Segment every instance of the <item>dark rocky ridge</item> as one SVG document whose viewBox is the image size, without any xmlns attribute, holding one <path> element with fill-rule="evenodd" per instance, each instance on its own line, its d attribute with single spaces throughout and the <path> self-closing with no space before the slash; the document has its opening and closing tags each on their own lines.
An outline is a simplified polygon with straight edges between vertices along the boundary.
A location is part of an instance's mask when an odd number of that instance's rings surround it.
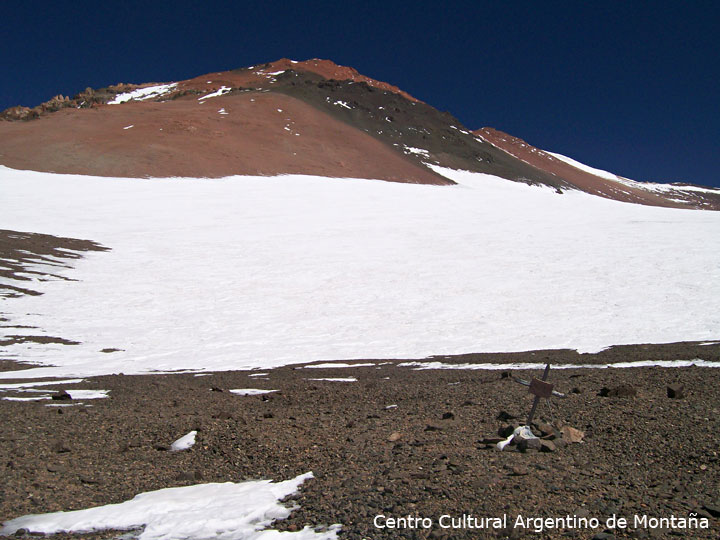
<svg viewBox="0 0 720 540">
<path fill-rule="evenodd" d="M 558 178 L 525 164 L 492 145 L 478 139 L 449 112 L 442 112 L 425 103 L 409 100 L 402 95 L 374 87 L 364 82 L 326 80 L 317 75 L 288 70 L 278 77 L 271 90 L 284 93 L 300 99 L 344 122 L 364 131 L 386 144 L 393 146 L 406 157 L 423 166 L 427 161 L 444 167 L 492 174 L 506 179 L 533 184 L 542 184 L 565 189 L 573 188 L 570 184 Z M 425 150 L 429 153 L 429 158 L 403 152 L 404 145 Z M 346 103 L 350 108 L 335 104 L 338 100 Z"/>
</svg>

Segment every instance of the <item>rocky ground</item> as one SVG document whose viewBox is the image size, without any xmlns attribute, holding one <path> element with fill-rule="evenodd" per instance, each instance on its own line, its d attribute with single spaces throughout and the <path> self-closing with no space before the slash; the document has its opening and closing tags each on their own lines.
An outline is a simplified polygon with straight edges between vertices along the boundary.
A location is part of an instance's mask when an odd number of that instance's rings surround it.
<svg viewBox="0 0 720 540">
<path fill-rule="evenodd" d="M 419 370 L 376 362 L 368 367 L 310 369 L 289 367 L 271 370 L 266 377 L 250 377 L 251 372 L 95 377 L 75 387 L 111 390 L 109 399 L 88 400 L 74 407 L 46 407 L 49 401 L 27 402 L 1 400 L 0 465 L 2 471 L 0 519 L 121 502 L 143 492 L 174 486 L 264 478 L 284 480 L 312 470 L 316 478 L 305 483 L 295 501 L 300 507 L 276 528 L 294 531 L 304 526 L 341 523 L 343 539 L 471 537 L 607 538 L 603 525 L 593 530 L 551 530 L 541 534 L 512 527 L 518 513 L 528 517 L 595 516 L 602 522 L 614 514 L 622 516 L 686 517 L 692 512 L 709 519 L 709 530 L 666 530 L 635 528 L 615 533 L 618 538 L 719 537 L 720 467 L 718 460 L 720 389 L 715 368 L 552 369 L 549 380 L 569 397 L 541 404 L 537 417 L 540 423 L 571 426 L 583 432 L 582 442 L 563 442 L 561 435 L 542 451 L 512 447 L 501 453 L 492 446 L 500 431 L 524 421 L 533 397 L 505 371 Z M 665 346 L 618 347 L 593 356 L 561 351 L 442 358 L 444 362 L 532 361 L 561 363 L 674 358 L 720 360 L 720 345 L 677 344 Z M 441 515 L 489 517 L 508 516 L 508 530 L 441 529 L 437 523 Z M 422 516 L 434 520 L 431 529 L 378 529 L 373 525 L 376 515 L 391 517 Z M 169 443 L 192 430 L 198 430 L 197 443 L 188 451 L 168 452 Z M 258 396 L 238 396 L 228 391 L 237 388 L 278 389 L 275 393 Z M 357 377 L 357 382 L 312 381 L 324 377 Z M 681 397 L 667 397 L 670 385 L 684 386 Z M 540 374 L 536 371 L 513 371 L 512 375 L 527 379 Z M 3 397 L 21 395 L 5 390 Z"/>
</svg>

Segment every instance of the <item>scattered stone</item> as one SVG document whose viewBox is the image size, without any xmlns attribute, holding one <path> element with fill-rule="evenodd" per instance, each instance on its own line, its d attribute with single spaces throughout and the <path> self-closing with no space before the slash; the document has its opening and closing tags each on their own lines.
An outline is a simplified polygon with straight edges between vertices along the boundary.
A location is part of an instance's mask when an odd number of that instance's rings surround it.
<svg viewBox="0 0 720 540">
<path fill-rule="evenodd" d="M 667 386 L 667 397 L 673 399 L 681 399 L 685 397 L 684 386 L 680 384 L 672 384 Z"/>
<path fill-rule="evenodd" d="M 69 447 L 63 442 L 65 441 L 58 440 L 53 444 L 52 449 L 54 452 L 59 453 L 66 453 L 71 451 Z"/>
<path fill-rule="evenodd" d="M 100 481 L 96 478 L 85 475 L 80 475 L 79 478 L 80 482 L 86 484 L 92 485 L 101 483 L 100 482 Z"/>
<path fill-rule="evenodd" d="M 515 430 L 518 426 L 514 425 L 507 425 L 498 429 L 498 435 L 503 438 L 503 439 L 508 437 L 513 434 Z"/>
<path fill-rule="evenodd" d="M 509 413 L 503 410 L 501 410 L 496 417 L 496 419 L 502 422 L 506 422 L 517 418 L 517 416 L 512 415 Z"/>
<path fill-rule="evenodd" d="M 561 431 L 562 440 L 566 443 L 579 443 L 583 441 L 584 436 L 584 432 L 581 431 L 569 426 L 564 426 Z"/>
<path fill-rule="evenodd" d="M 388 436 L 388 441 L 393 442 L 398 441 L 401 437 L 402 439 L 402 435 L 401 433 L 396 431 L 396 432 L 391 433 L 389 437 Z"/>
<path fill-rule="evenodd" d="M 50 464 L 48 465 L 47 466 L 47 471 L 53 473 L 62 473 L 66 471 L 66 469 L 63 465 L 55 464 Z"/>
<path fill-rule="evenodd" d="M 187 481 L 191 482 L 203 480 L 203 476 L 200 470 L 196 470 L 194 471 L 184 471 L 177 475 L 176 480 L 179 481 Z"/>
<path fill-rule="evenodd" d="M 461 406 L 466 407 L 478 405 L 476 403 L 471 400 L 465 400 L 467 401 L 463 402 Z"/>
<path fill-rule="evenodd" d="M 211 387 L 211 391 L 216 392 L 223 392 L 223 389 L 220 388 L 216 386 L 212 386 L 214 387 Z"/>
<path fill-rule="evenodd" d="M 505 468 L 510 471 L 509 474 L 511 476 L 524 476 L 529 474 L 529 470 L 526 467 L 518 465 L 512 465 L 510 466 L 506 466 Z"/>
<path fill-rule="evenodd" d="M 720 505 L 710 504 L 704 504 L 703 507 L 709 514 L 716 518 L 720 518 Z"/>
<path fill-rule="evenodd" d="M 64 389 L 56 394 L 52 395 L 52 400 L 61 401 L 67 401 L 72 399 L 70 395 Z"/>
<path fill-rule="evenodd" d="M 449 420 L 454 419 L 454 413 L 450 412 L 445 412 L 442 416 L 442 420 Z"/>
<path fill-rule="evenodd" d="M 557 448 L 554 442 L 549 440 L 541 440 L 541 444 L 540 449 L 541 452 L 554 452 Z"/>
<path fill-rule="evenodd" d="M 635 398 L 637 394 L 637 389 L 630 385 L 621 385 L 613 388 L 604 387 L 601 389 L 599 395 L 603 397 Z"/>
<path fill-rule="evenodd" d="M 592 538 L 592 540 L 615 540 L 615 535 L 605 532 L 595 534 Z"/>
<path fill-rule="evenodd" d="M 522 437 L 517 443 L 518 450 L 522 452 L 529 450 L 540 450 L 542 445 L 541 439 L 535 438 L 526 439 Z"/>
<path fill-rule="evenodd" d="M 439 431 L 443 429 L 442 427 L 432 424 L 427 424 L 424 430 L 425 431 Z"/>
</svg>

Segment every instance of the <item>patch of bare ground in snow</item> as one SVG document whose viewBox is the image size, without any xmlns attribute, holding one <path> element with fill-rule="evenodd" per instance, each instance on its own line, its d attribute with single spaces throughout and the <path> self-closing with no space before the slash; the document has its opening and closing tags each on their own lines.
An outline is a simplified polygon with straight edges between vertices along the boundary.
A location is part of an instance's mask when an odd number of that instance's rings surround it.
<svg viewBox="0 0 720 540">
<path fill-rule="evenodd" d="M 0 298 L 9 299 L 25 295 L 38 295 L 43 294 L 36 290 L 38 283 L 51 280 L 73 280 L 65 275 L 66 270 L 73 268 L 72 262 L 81 258 L 87 251 L 107 251 L 108 249 L 93 241 L 55 236 L 51 235 L 0 229 Z M 77 343 L 60 337 L 43 335 L 39 328 L 36 335 L 32 335 L 32 327 L 14 325 L 12 320 L 0 313 L 0 347 L 20 343 L 55 343 L 69 345 Z M 16 363 L 4 356 L 0 348 L 0 372 L 19 368 Z"/>
</svg>

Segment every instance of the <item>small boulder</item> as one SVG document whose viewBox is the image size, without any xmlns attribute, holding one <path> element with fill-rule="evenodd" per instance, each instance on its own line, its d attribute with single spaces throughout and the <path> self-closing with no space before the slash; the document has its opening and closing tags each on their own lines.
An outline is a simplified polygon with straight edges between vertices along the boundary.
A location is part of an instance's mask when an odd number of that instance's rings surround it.
<svg viewBox="0 0 720 540">
<path fill-rule="evenodd" d="M 402 438 L 402 434 L 401 433 L 396 431 L 396 432 L 391 433 L 387 440 L 390 442 L 395 442 Z"/>
<path fill-rule="evenodd" d="M 569 426 L 564 426 L 561 430 L 561 434 L 562 440 L 568 443 L 579 443 L 583 441 L 584 436 L 584 432 L 581 431 Z"/>
<path fill-rule="evenodd" d="M 517 443 L 518 450 L 522 452 L 526 452 L 528 450 L 540 450 L 542 446 L 542 441 L 537 438 L 521 438 Z"/>
<path fill-rule="evenodd" d="M 516 419 L 517 417 L 503 410 L 501 410 L 496 417 L 496 419 L 502 422 L 506 422 L 510 420 Z"/>
<path fill-rule="evenodd" d="M 598 394 L 602 397 L 634 398 L 637 394 L 637 389 L 630 385 L 621 385 L 613 388 L 603 387 Z"/>
<path fill-rule="evenodd" d="M 554 442 L 549 440 L 541 440 L 540 452 L 544 452 L 548 453 L 550 452 L 554 452 L 557 448 Z"/>
<path fill-rule="evenodd" d="M 673 399 L 681 399 L 685 397 L 684 385 L 678 384 L 672 384 L 667 386 L 667 397 Z"/>
<path fill-rule="evenodd" d="M 52 395 L 52 400 L 61 401 L 67 401 L 72 399 L 70 395 L 65 390 L 61 390 L 56 394 Z"/>
<path fill-rule="evenodd" d="M 60 440 L 58 440 L 53 444 L 52 449 L 54 452 L 59 453 L 65 453 L 70 452 L 70 448 L 66 445 L 64 441 Z"/>
</svg>

